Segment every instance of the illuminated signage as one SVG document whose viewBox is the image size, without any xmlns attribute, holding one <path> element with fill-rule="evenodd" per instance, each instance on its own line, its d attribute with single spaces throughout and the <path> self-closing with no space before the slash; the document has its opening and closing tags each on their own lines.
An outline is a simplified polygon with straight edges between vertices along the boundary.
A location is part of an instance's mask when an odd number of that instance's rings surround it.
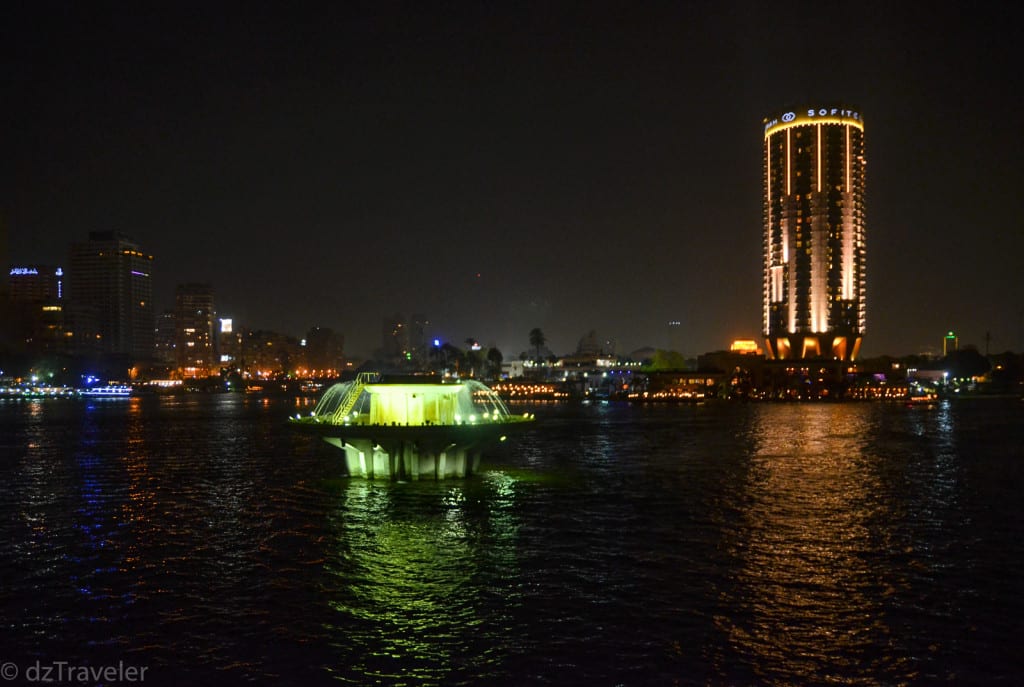
<svg viewBox="0 0 1024 687">
<path fill-rule="evenodd" d="M 38 275 L 39 273 L 36 268 L 26 267 L 15 267 L 11 269 L 9 274 L 13 276 L 17 276 Z"/>
<path fill-rule="evenodd" d="M 223 318 L 219 320 L 220 322 L 220 329 L 221 333 L 232 333 L 233 329 L 233 320 L 230 318 Z"/>
<path fill-rule="evenodd" d="M 766 134 L 771 130 L 782 125 L 808 124 L 825 121 L 829 123 L 852 123 L 847 120 L 853 120 L 859 127 L 863 127 L 863 121 L 859 112 L 854 110 L 838 107 L 820 107 L 797 111 L 789 111 L 778 117 L 765 121 L 764 130 Z"/>
<path fill-rule="evenodd" d="M 812 117 L 837 116 L 859 120 L 859 114 L 858 112 L 846 109 L 834 108 L 821 108 L 817 110 L 810 108 L 807 112 L 807 117 Z"/>
</svg>

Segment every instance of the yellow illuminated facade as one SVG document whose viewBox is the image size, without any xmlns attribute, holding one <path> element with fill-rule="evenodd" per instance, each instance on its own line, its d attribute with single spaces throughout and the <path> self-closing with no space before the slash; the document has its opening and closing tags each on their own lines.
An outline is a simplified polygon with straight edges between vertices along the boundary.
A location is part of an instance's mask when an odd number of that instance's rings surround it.
<svg viewBox="0 0 1024 687">
<path fill-rule="evenodd" d="M 730 346 L 730 352 L 746 354 L 751 354 L 758 355 L 762 353 L 761 349 L 758 346 L 756 341 L 752 340 L 734 340 Z"/>
<path fill-rule="evenodd" d="M 864 121 L 858 110 L 846 107 L 828 106 L 792 110 L 764 120 L 763 180 L 764 262 L 763 287 L 763 323 L 767 356 L 774 359 L 824 358 L 846 360 L 856 359 L 866 323 L 865 277 L 866 271 L 864 190 L 865 186 Z"/>
</svg>

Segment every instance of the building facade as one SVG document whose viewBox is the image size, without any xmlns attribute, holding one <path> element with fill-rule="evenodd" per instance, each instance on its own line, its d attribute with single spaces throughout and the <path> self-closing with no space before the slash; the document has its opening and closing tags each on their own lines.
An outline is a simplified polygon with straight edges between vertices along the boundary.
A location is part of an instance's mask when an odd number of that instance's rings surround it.
<svg viewBox="0 0 1024 687">
<path fill-rule="evenodd" d="M 853 360 L 857 357 L 866 325 L 865 178 L 864 122 L 859 110 L 832 105 L 788 111 L 764 120 L 763 179 L 764 268 L 763 279 L 763 328 L 768 358 L 780 360 L 807 359 Z"/>
<path fill-rule="evenodd" d="M 135 242 L 119 232 L 90 232 L 88 241 L 72 245 L 68 275 L 68 295 L 73 307 L 73 331 L 78 351 L 96 350 L 103 353 L 125 355 L 136 361 L 150 361 L 154 354 L 154 313 L 152 301 L 152 255 L 145 254 Z"/>
<path fill-rule="evenodd" d="M 174 320 L 176 361 L 178 374 L 187 378 L 206 377 L 218 370 L 215 341 L 215 312 L 213 288 L 210 284 L 196 283 L 187 283 L 176 286 Z"/>
<path fill-rule="evenodd" d="M 17 344 L 15 348 L 35 355 L 50 353 L 62 353 L 66 351 L 65 322 L 63 291 L 64 270 L 59 266 L 29 265 L 10 267 L 6 284 L 9 302 L 4 322 L 9 334 Z"/>
</svg>

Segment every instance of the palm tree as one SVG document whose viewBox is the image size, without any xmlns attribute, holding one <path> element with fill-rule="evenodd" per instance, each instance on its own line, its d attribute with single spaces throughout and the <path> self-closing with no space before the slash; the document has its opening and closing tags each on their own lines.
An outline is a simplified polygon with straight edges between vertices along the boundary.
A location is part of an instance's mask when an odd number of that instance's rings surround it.
<svg viewBox="0 0 1024 687">
<path fill-rule="evenodd" d="M 541 358 L 540 349 L 546 344 L 546 339 L 541 329 L 539 328 L 534 328 L 529 333 L 529 339 L 530 345 L 534 347 L 536 352 L 536 360 L 539 364 Z"/>
<path fill-rule="evenodd" d="M 486 356 L 489 367 L 490 376 L 494 379 L 500 379 L 502 370 L 503 356 L 499 349 L 495 348 L 490 348 L 488 351 Z"/>
</svg>

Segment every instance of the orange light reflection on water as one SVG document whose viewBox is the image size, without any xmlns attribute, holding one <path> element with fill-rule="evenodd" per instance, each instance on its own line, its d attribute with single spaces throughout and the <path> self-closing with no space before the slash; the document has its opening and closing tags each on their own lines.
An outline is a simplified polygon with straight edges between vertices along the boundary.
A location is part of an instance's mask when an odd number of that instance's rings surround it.
<svg viewBox="0 0 1024 687">
<path fill-rule="evenodd" d="M 875 660 L 870 649 L 891 642 L 892 630 L 878 601 L 891 595 L 903 584 L 887 571 L 873 567 L 869 552 L 888 545 L 886 502 L 881 498 L 880 465 L 864 447 L 871 428 L 866 406 L 850 404 L 828 405 L 762 405 L 752 431 L 755 448 L 745 483 L 738 485 L 741 519 L 727 537 L 739 565 L 729 589 L 724 592 L 727 608 L 737 609 L 729 617 L 719 616 L 715 620 L 738 654 L 751 662 L 750 669 L 769 684 L 785 684 L 795 680 L 846 683 L 848 678 L 827 672 L 837 666 L 837 656 L 864 656 L 865 661 Z M 913 667 L 888 665 L 885 672 L 913 679 Z"/>
</svg>

